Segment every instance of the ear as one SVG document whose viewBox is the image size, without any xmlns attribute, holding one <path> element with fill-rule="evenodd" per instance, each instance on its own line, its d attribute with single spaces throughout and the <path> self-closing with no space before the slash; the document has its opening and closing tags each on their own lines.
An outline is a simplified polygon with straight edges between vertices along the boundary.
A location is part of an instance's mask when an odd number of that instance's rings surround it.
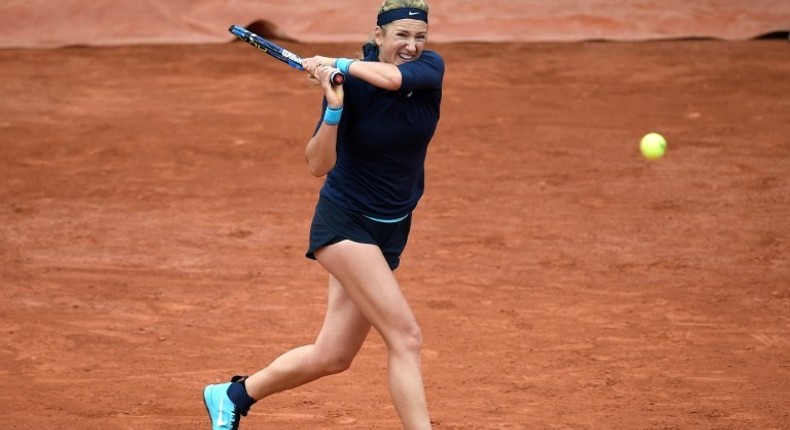
<svg viewBox="0 0 790 430">
<path fill-rule="evenodd" d="M 384 41 L 384 30 L 379 26 L 378 25 L 374 31 L 374 40 L 377 46 L 381 47 Z"/>
</svg>

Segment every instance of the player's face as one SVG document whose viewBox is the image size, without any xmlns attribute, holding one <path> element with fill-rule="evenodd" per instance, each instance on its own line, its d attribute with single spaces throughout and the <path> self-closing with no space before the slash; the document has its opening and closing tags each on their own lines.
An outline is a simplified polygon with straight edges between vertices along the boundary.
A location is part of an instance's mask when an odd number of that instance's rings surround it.
<svg viewBox="0 0 790 430">
<path fill-rule="evenodd" d="M 385 29 L 377 28 L 375 34 L 375 40 L 379 48 L 379 61 L 397 65 L 403 64 L 418 59 L 423 50 L 427 38 L 428 24 L 421 20 L 405 19 L 401 19 L 393 22 L 385 26 Z"/>
</svg>

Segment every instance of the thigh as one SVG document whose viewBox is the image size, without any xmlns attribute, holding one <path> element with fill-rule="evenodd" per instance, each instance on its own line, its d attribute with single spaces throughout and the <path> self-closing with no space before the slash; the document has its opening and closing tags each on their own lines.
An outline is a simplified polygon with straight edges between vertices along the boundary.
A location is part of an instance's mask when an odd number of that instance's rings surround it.
<svg viewBox="0 0 790 430">
<path fill-rule="evenodd" d="M 392 335 L 413 330 L 417 327 L 416 319 L 403 294 L 394 274 L 380 250 L 377 246 L 349 241 L 344 241 L 320 249 L 316 254 L 318 260 L 342 285 L 349 297 L 364 316 L 384 338 L 385 342 L 389 342 Z"/>
<path fill-rule="evenodd" d="M 337 279 L 330 275 L 327 311 L 321 328 L 315 343 L 316 347 L 324 354 L 335 357 L 341 356 L 350 360 L 358 352 L 365 340 L 370 330 L 371 324 L 349 297 L 345 290 Z"/>
</svg>

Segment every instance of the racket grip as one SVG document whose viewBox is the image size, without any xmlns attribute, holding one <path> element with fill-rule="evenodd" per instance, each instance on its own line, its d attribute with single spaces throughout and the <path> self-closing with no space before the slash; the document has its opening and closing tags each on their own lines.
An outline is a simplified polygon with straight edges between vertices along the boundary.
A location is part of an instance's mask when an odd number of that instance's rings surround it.
<svg viewBox="0 0 790 430">
<path fill-rule="evenodd" d="M 338 71 L 335 71 L 331 73 L 330 78 L 330 82 L 334 85 L 338 86 L 343 84 L 345 80 L 345 76 L 342 72 Z"/>
</svg>

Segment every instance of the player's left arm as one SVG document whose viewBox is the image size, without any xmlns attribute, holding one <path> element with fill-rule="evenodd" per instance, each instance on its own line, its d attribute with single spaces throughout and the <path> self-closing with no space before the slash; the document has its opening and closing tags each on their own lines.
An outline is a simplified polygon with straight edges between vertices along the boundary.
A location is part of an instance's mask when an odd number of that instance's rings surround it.
<svg viewBox="0 0 790 430">
<path fill-rule="evenodd" d="M 322 65 L 336 67 L 342 71 L 345 67 L 344 73 L 351 73 L 351 67 L 353 64 L 354 72 L 354 76 L 377 87 L 388 90 L 399 90 L 402 80 L 402 74 L 396 65 L 385 63 L 359 61 L 341 58 L 335 58 L 319 56 L 303 59 L 303 63 L 307 69 L 318 65 Z M 347 67 L 341 65 L 344 60 Z"/>
<path fill-rule="evenodd" d="M 392 91 L 409 91 L 426 88 L 440 88 L 442 83 L 445 68 L 443 60 L 438 54 L 432 51 L 423 51 L 421 55 L 417 60 L 399 65 L 372 61 L 353 61 L 348 59 L 323 57 L 318 56 L 303 60 L 308 64 L 322 64 L 337 67 L 342 71 L 379 88 Z"/>
<path fill-rule="evenodd" d="M 355 61 L 348 66 L 348 73 L 377 87 L 387 90 L 408 92 L 419 89 L 430 89 L 441 88 L 444 72 L 444 63 L 441 57 L 433 51 L 423 51 L 421 55 L 417 60 L 398 65 L 378 62 Z"/>
<path fill-rule="evenodd" d="M 395 91 L 401 88 L 403 76 L 398 66 L 392 64 L 377 62 L 355 61 L 348 68 L 349 74 L 366 82 L 376 87 L 388 90 Z"/>
</svg>

